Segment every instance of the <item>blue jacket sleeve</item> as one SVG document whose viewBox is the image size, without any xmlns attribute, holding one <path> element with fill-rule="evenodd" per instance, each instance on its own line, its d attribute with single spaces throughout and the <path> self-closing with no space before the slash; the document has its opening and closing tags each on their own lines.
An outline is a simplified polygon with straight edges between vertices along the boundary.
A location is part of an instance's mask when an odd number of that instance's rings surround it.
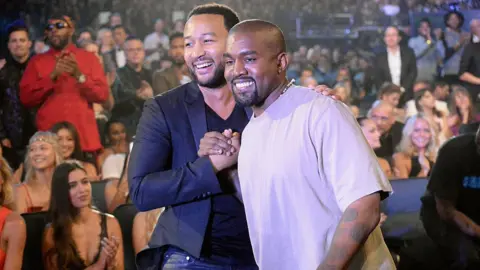
<svg viewBox="0 0 480 270">
<path fill-rule="evenodd" d="M 172 140 L 164 114 L 158 102 L 153 98 L 146 102 L 142 116 L 138 125 L 133 148 L 130 157 L 128 173 L 130 198 L 140 211 L 146 211 L 162 207 L 184 203 L 205 198 L 211 195 L 221 193 L 221 188 L 210 160 L 206 157 L 199 158 L 180 167 L 172 169 L 171 160 L 174 151 L 180 151 L 184 149 L 173 149 Z"/>
</svg>

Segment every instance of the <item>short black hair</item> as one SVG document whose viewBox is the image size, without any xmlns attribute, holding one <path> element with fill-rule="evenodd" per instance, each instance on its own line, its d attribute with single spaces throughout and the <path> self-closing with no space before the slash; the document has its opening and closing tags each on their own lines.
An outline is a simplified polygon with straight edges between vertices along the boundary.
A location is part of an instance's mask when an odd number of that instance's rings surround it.
<svg viewBox="0 0 480 270">
<path fill-rule="evenodd" d="M 6 30 L 7 34 L 8 40 L 10 39 L 10 35 L 14 32 L 16 32 L 21 31 L 26 32 L 28 38 L 30 39 L 29 35 L 29 31 L 27 27 L 23 21 L 17 20 L 7 26 Z"/>
<path fill-rule="evenodd" d="M 222 4 L 212 3 L 201 5 L 195 7 L 187 16 L 187 20 L 191 18 L 192 16 L 197 15 L 208 14 L 215 15 L 219 15 L 223 16 L 224 20 L 224 25 L 228 32 L 235 25 L 240 22 L 240 20 L 237 14 L 234 10 L 227 6 Z"/>
<path fill-rule="evenodd" d="M 426 18 L 422 18 L 419 22 L 418 26 L 420 27 L 422 23 L 427 23 L 429 26 L 430 27 L 432 26 L 431 22 L 428 18 L 424 17 Z"/>
<path fill-rule="evenodd" d="M 139 38 L 138 37 L 133 35 L 129 35 L 125 40 L 125 44 L 129 41 L 130 41 L 134 40 L 139 41 L 143 43 L 143 41 Z"/>
<path fill-rule="evenodd" d="M 447 82 L 443 81 L 436 81 L 434 84 L 435 89 L 437 87 L 441 87 L 450 86 Z"/>
<path fill-rule="evenodd" d="M 463 14 L 457 11 L 450 11 L 444 15 L 444 22 L 445 26 L 449 26 L 448 25 L 447 23 L 451 15 L 457 15 L 460 21 L 459 26 L 457 27 L 461 28 L 463 26 L 465 19 Z"/>
<path fill-rule="evenodd" d="M 116 30 L 117 29 L 123 29 L 126 33 L 127 31 L 127 30 L 124 26 L 120 24 L 121 25 L 116 25 L 111 28 L 111 30 L 112 32 Z"/>
<path fill-rule="evenodd" d="M 171 45 L 171 42 L 175 39 L 179 38 L 183 38 L 183 33 L 179 32 L 172 32 L 174 33 L 170 34 L 169 38 L 169 42 Z"/>
</svg>

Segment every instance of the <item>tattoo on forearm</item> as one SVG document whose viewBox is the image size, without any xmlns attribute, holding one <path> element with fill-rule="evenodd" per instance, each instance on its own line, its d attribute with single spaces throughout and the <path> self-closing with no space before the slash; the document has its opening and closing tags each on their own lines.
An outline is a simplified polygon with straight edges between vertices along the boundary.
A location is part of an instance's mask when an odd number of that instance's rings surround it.
<svg viewBox="0 0 480 270">
<path fill-rule="evenodd" d="M 342 218 L 342 222 L 351 222 L 356 220 L 358 216 L 358 211 L 356 209 L 352 208 L 347 208 L 344 213 Z"/>
<path fill-rule="evenodd" d="M 358 243 L 362 243 L 365 239 L 368 233 L 369 233 L 369 229 L 366 225 L 362 223 L 357 223 L 359 224 L 356 224 L 352 227 L 350 232 L 350 236 L 354 241 Z"/>
</svg>

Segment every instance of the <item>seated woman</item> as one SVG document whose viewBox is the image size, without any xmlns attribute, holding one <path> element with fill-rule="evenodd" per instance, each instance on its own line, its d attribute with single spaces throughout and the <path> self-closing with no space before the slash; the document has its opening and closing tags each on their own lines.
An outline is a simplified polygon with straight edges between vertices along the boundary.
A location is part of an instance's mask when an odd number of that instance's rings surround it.
<svg viewBox="0 0 480 270">
<path fill-rule="evenodd" d="M 360 117 L 362 118 L 357 118 L 357 120 L 367 141 L 374 151 L 381 146 L 380 141 L 380 133 L 377 128 L 377 125 L 371 119 L 364 117 Z M 393 174 L 390 165 L 386 159 L 377 157 L 377 159 L 382 169 L 385 174 L 389 179 L 393 177 Z"/>
<path fill-rule="evenodd" d="M 54 125 L 50 130 L 57 135 L 61 149 L 63 160 L 75 160 L 80 162 L 85 169 L 89 178 L 94 181 L 99 180 L 99 179 L 95 165 L 89 162 L 87 162 L 81 147 L 78 133 L 75 127 L 71 123 L 67 122 L 59 122 Z"/>
<path fill-rule="evenodd" d="M 393 156 L 394 169 L 396 173 L 396 177 L 401 179 L 419 177 L 427 177 L 431 170 L 435 161 L 438 148 L 434 135 L 434 130 L 427 118 L 421 114 L 419 114 L 409 118 L 404 127 L 402 134 L 402 139 L 399 144 L 397 152 Z"/>
<path fill-rule="evenodd" d="M 351 100 L 352 100 L 350 91 L 348 87 L 343 83 L 339 83 L 335 85 L 333 90 L 338 99 L 347 105 L 351 110 L 354 117 L 358 117 L 360 113 L 358 106 L 354 105 L 351 104 Z"/>
<path fill-rule="evenodd" d="M 149 241 L 157 223 L 158 219 L 163 212 L 164 208 L 159 208 L 161 209 L 156 209 L 145 212 L 141 212 L 137 213 L 134 219 L 132 231 L 132 235 L 133 247 L 136 255 L 137 254 L 146 247 Z"/>
<path fill-rule="evenodd" d="M 423 114 L 423 118 L 428 120 L 433 129 L 434 133 L 432 133 L 438 143 L 439 146 L 443 144 L 446 140 L 452 136 L 450 129 L 447 122 L 447 115 L 440 111 L 436 109 L 436 100 L 434 94 L 430 88 L 425 88 L 415 93 L 415 104 L 418 112 Z"/>
<path fill-rule="evenodd" d="M 12 212 L 13 199 L 12 176 L 11 170 L 6 161 L 6 160 L 0 157 L 0 270 L 7 269 L 21 269 L 26 238 L 26 226 L 24 220 L 18 213 Z"/>
<path fill-rule="evenodd" d="M 54 173 L 53 178 L 49 213 L 51 221 L 45 229 L 42 249 L 45 269 L 67 269 L 71 270 L 90 269 L 124 269 L 123 245 L 121 231 L 118 221 L 112 216 L 101 213 L 91 208 L 91 185 L 85 170 L 77 162 L 67 162 L 58 166 Z"/>
<path fill-rule="evenodd" d="M 480 122 L 480 114 L 477 113 L 475 106 L 473 102 L 470 94 L 467 89 L 462 86 L 458 85 L 454 85 L 449 104 L 450 110 L 450 115 L 448 118 L 448 125 L 454 136 L 459 135 L 459 131 L 461 126 L 475 123 Z"/>
<path fill-rule="evenodd" d="M 388 82 L 385 82 L 380 88 L 378 95 L 378 100 L 374 102 L 378 102 L 382 101 L 387 103 L 391 105 L 395 108 L 394 111 L 396 119 L 396 121 L 403 123 L 404 123 L 405 119 L 405 110 L 401 108 L 397 108 L 399 103 L 402 92 L 400 87 L 392 83 Z"/>
<path fill-rule="evenodd" d="M 125 155 L 128 151 L 129 142 L 128 141 L 124 124 L 118 121 L 113 120 L 106 123 L 105 129 L 105 144 L 108 145 L 104 150 L 98 157 L 97 162 L 99 168 L 103 168 L 102 167 L 106 159 L 111 155 L 117 154 L 121 154 Z"/>
<path fill-rule="evenodd" d="M 15 195 L 15 210 L 19 213 L 28 213 L 48 210 L 53 172 L 56 166 L 60 164 L 63 160 L 58 140 L 56 135 L 50 132 L 38 131 L 30 139 L 25 160 L 25 173 L 24 182 L 16 186 L 14 191 Z M 17 178 L 23 174 L 23 165 L 16 172 Z"/>
<path fill-rule="evenodd" d="M 123 204 L 128 203 L 129 199 L 129 195 L 128 174 L 127 175 L 128 167 L 128 163 L 129 159 L 127 153 L 127 157 L 125 159 L 121 177 L 117 179 L 112 179 L 106 184 L 105 189 L 105 197 L 107 208 L 109 213 L 113 213 L 114 210 L 119 206 Z"/>
</svg>

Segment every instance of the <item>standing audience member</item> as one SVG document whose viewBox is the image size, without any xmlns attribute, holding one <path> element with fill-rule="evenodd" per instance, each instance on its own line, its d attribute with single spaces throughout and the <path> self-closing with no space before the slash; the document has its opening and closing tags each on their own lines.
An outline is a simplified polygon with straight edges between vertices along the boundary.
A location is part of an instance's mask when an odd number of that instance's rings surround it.
<svg viewBox="0 0 480 270">
<path fill-rule="evenodd" d="M 418 31 L 419 35 L 411 38 L 408 42 L 409 47 L 413 49 L 416 59 L 418 74 L 416 80 L 421 80 L 434 81 L 438 74 L 437 67 L 441 60 L 440 53 L 437 44 L 438 41 L 432 38 L 432 34 L 431 23 L 426 17 L 420 20 Z"/>
<path fill-rule="evenodd" d="M 480 247 L 479 241 L 480 231 L 480 127 L 476 133 L 456 137 L 446 142 L 440 150 L 437 159 L 430 176 L 426 194 L 422 199 L 421 219 L 427 234 L 437 246 L 446 262 L 446 269 L 472 270 L 480 268 L 480 259 L 479 255 Z"/>
<path fill-rule="evenodd" d="M 450 85 L 443 81 L 435 81 L 434 86 L 434 95 L 437 102 L 437 108 L 438 106 L 438 102 L 447 102 L 450 94 Z"/>
<path fill-rule="evenodd" d="M 450 110 L 451 114 L 448 118 L 448 125 L 453 135 L 455 136 L 459 135 L 459 130 L 462 125 L 467 125 L 476 123 L 480 122 L 480 115 L 477 111 L 475 105 L 469 92 L 463 87 L 458 85 L 453 85 L 453 90 L 451 95 L 450 106 Z"/>
<path fill-rule="evenodd" d="M 404 106 L 405 102 L 413 98 L 413 93 L 412 88 L 417 76 L 417 69 L 416 58 L 413 50 L 408 47 L 404 47 L 400 46 L 401 37 L 399 29 L 391 26 L 385 30 L 384 39 L 386 50 L 376 56 L 376 61 L 375 83 L 378 90 L 386 82 L 391 82 L 396 85 L 401 87 L 403 93 L 399 105 Z"/>
<path fill-rule="evenodd" d="M 112 91 L 115 102 L 115 106 L 112 112 L 112 119 L 116 119 L 122 121 L 125 125 L 129 138 L 135 135 L 137 125 L 140 118 L 145 100 L 153 97 L 152 80 L 152 73 L 143 66 L 145 57 L 145 52 L 142 41 L 135 37 L 129 37 L 125 43 L 125 48 L 127 59 L 127 64 L 123 67 L 118 69 L 116 78 L 112 87 Z"/>
<path fill-rule="evenodd" d="M 21 179 L 24 171 L 25 173 L 22 183 L 15 187 L 15 210 L 19 213 L 30 213 L 48 210 L 52 183 L 52 176 L 55 169 L 63 160 L 57 136 L 50 132 L 45 132 L 39 131 L 33 135 L 29 142 L 28 149 L 25 159 L 25 167 L 22 166 L 15 172 L 17 179 Z"/>
<path fill-rule="evenodd" d="M 435 132 L 429 121 L 423 115 L 419 114 L 408 119 L 402 133 L 402 139 L 393 158 L 394 168 L 397 178 L 405 179 L 415 177 L 427 177 L 434 164 L 438 147 L 435 136 Z"/>
<path fill-rule="evenodd" d="M 164 51 L 169 50 L 169 36 L 165 32 L 165 22 L 161 19 L 157 19 L 154 26 L 155 30 L 154 32 L 150 34 L 145 37 L 144 42 L 146 57 L 146 62 L 151 63 L 154 61 L 159 61 Z"/>
<path fill-rule="evenodd" d="M 126 63 L 125 49 L 124 46 L 125 42 L 128 36 L 125 27 L 121 25 L 117 25 L 112 28 L 113 38 L 115 42 L 115 49 L 111 51 L 111 57 L 115 64 L 117 68 L 125 67 Z"/>
<path fill-rule="evenodd" d="M 20 97 L 23 104 L 30 108 L 37 108 L 36 123 L 39 130 L 49 130 L 56 122 L 69 121 L 75 126 L 79 133 L 82 150 L 94 155 L 102 148 L 92 106 L 93 103 L 102 103 L 107 100 L 109 93 L 108 85 L 101 64 L 95 55 L 82 49 L 77 48 L 72 42 L 72 36 L 75 30 L 74 22 L 67 16 L 55 16 L 49 20 L 46 30 L 47 35 L 52 48 L 48 53 L 33 56 L 26 69 L 20 84 Z"/>
<path fill-rule="evenodd" d="M 442 76 L 444 81 L 451 85 L 459 83 L 459 79 L 460 63 L 464 48 L 470 37 L 469 33 L 463 31 L 462 27 L 464 23 L 464 15 L 457 11 L 451 11 L 444 15 L 444 22 L 446 27 L 445 31 L 441 35 L 440 44 L 440 50 L 443 62 Z"/>
<path fill-rule="evenodd" d="M 114 217 L 97 211 L 91 208 L 91 202 L 92 196 L 91 185 L 83 168 L 75 163 L 65 163 L 58 166 L 53 176 L 49 213 L 51 222 L 45 229 L 42 249 L 45 269 L 69 269 L 73 270 L 88 269 L 101 269 L 124 270 L 123 240 L 119 224 Z"/>
<path fill-rule="evenodd" d="M 100 53 L 103 55 L 108 55 L 110 56 L 110 60 L 113 61 L 110 54 L 115 48 L 115 42 L 113 38 L 113 34 L 111 29 L 107 28 L 102 28 L 98 31 L 97 35 L 97 39 L 96 43 L 100 46 Z"/>
<path fill-rule="evenodd" d="M 18 213 L 12 212 L 13 200 L 12 175 L 11 170 L 6 161 L 0 155 L 0 269 L 21 269 L 24 250 L 26 239 L 26 226 L 22 217 Z"/>
<path fill-rule="evenodd" d="M 172 61 L 172 67 L 168 68 L 168 69 L 156 71 L 153 76 L 153 87 L 154 95 L 162 94 L 167 91 L 175 88 L 183 84 L 190 82 L 191 80 L 188 73 L 188 69 L 185 64 L 184 55 L 184 42 L 183 33 L 174 32 L 176 33 L 171 34 L 169 39 L 170 41 L 170 46 L 168 54 Z"/>
<path fill-rule="evenodd" d="M 24 107 L 20 100 L 20 91 L 19 84 L 30 58 L 30 50 L 32 43 L 30 40 L 28 31 L 26 26 L 17 23 L 10 26 L 7 31 L 8 35 L 8 47 L 10 56 L 6 64 L 0 71 L 0 139 L 2 147 L 4 147 L 5 157 L 13 168 L 17 169 L 23 161 L 25 154 L 25 148 L 30 138 L 35 132 L 35 123 L 33 112 Z"/>
<path fill-rule="evenodd" d="M 360 117 L 362 118 L 357 118 L 357 122 L 358 122 L 361 128 L 362 132 L 366 139 L 368 143 L 373 150 L 377 149 L 381 146 L 380 141 L 380 133 L 375 123 L 371 119 L 364 117 Z M 390 179 L 393 177 L 392 169 L 389 163 L 386 159 L 377 156 L 377 160 L 386 176 Z"/>
<path fill-rule="evenodd" d="M 78 132 L 72 124 L 68 122 L 58 122 L 51 128 L 51 132 L 55 133 L 57 136 L 61 151 L 63 160 L 66 161 L 75 161 L 79 162 L 87 173 L 88 177 L 92 180 L 98 179 L 97 174 L 98 174 L 95 165 L 88 161 L 84 154 L 82 150 L 81 145 L 79 138 Z"/>
<path fill-rule="evenodd" d="M 471 42 L 466 45 L 461 58 L 459 70 L 460 80 L 466 83 L 471 95 L 474 101 L 480 101 L 480 46 L 480 19 L 473 19 L 470 24 L 471 31 L 473 36 Z"/>
</svg>

